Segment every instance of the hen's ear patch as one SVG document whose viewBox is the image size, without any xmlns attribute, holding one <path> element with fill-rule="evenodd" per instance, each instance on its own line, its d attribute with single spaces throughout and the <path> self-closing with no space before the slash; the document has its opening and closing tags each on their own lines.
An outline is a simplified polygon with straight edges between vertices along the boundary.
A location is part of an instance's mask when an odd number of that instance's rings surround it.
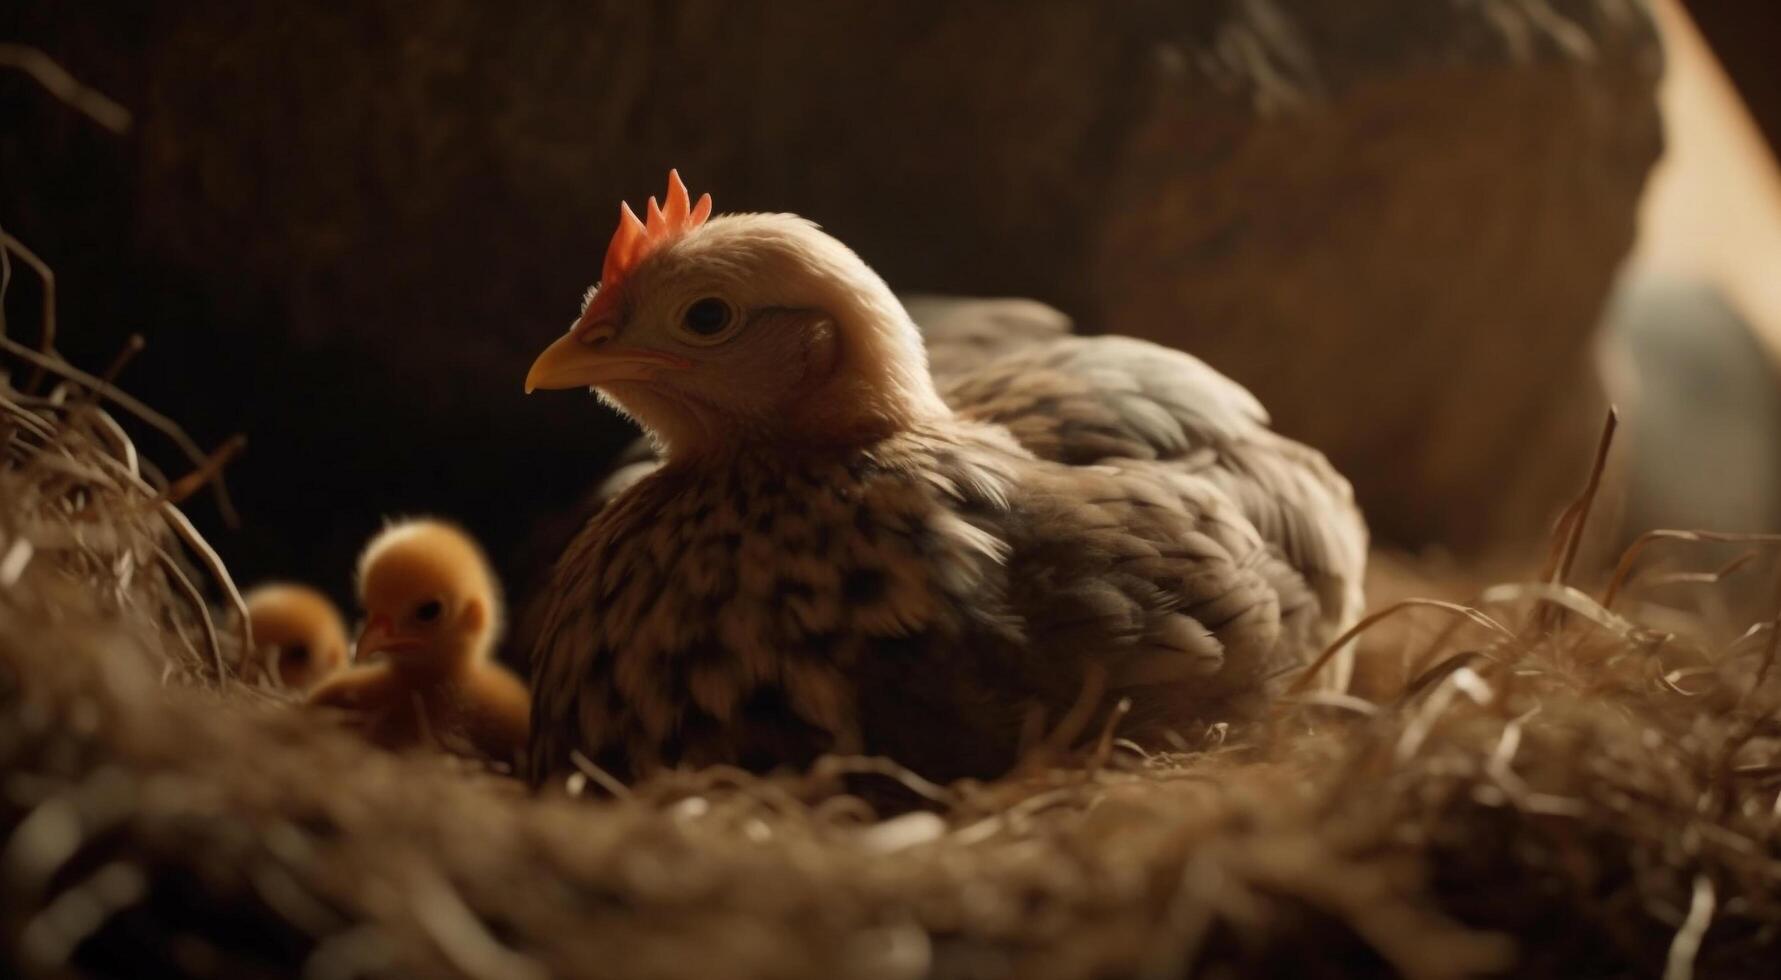
<svg viewBox="0 0 1781 980">
<path fill-rule="evenodd" d="M 833 320 L 825 317 L 814 322 L 807 333 L 804 346 L 805 362 L 805 381 L 820 380 L 833 372 L 839 361 L 840 349 L 839 333 Z"/>
</svg>

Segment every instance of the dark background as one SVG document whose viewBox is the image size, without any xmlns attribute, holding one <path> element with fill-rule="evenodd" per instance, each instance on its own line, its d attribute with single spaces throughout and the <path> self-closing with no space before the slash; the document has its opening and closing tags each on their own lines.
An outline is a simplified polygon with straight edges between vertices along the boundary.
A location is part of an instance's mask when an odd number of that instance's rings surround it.
<svg viewBox="0 0 1781 980">
<path fill-rule="evenodd" d="M 1687 0 L 1685 6 L 1730 76 L 1772 149 L 1781 150 L 1781 55 L 1781 5 L 1765 0 Z"/>
<path fill-rule="evenodd" d="M 187 506 L 245 581 L 291 575 L 346 596 L 351 556 L 386 514 L 431 513 L 459 518 L 488 543 L 517 591 L 558 546 L 575 502 L 632 432 L 586 397 L 519 392 L 530 357 L 566 326 L 597 268 L 618 201 L 658 193 L 669 165 L 728 210 L 799 210 L 848 240 L 899 289 L 1038 296 L 1094 328 L 1143 335 L 1191 349 L 1258 391 L 1283 429 L 1326 448 L 1355 479 L 1382 540 L 1478 551 L 1539 531 L 1587 456 L 1601 407 L 1586 356 L 1598 313 L 1631 234 L 1633 206 L 1661 143 L 1651 92 L 1661 64 L 1650 26 L 1613 0 L 1555 1 L 1564 30 L 1497 6 L 1364 2 L 826 4 L 369 2 L 342 6 L 25 2 L 0 9 L 0 38 L 34 45 L 135 114 L 129 134 L 110 134 L 16 73 L 0 73 L 0 222 L 57 269 L 64 355 L 96 370 L 136 331 L 150 342 L 123 382 L 211 447 L 240 431 L 251 445 L 228 472 L 246 525 L 225 531 L 208 500 Z M 1770 4 L 1700 4 L 1709 35 L 1741 41 L 1725 51 L 1772 135 L 1780 115 L 1774 61 L 1754 45 Z M 12 336 L 31 338 L 37 289 L 20 275 L 7 302 Z"/>
</svg>

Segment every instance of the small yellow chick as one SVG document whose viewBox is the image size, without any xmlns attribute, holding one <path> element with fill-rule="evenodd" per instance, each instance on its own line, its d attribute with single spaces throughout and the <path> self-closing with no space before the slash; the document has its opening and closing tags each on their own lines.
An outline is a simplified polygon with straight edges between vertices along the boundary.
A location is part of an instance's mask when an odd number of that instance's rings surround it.
<svg viewBox="0 0 1781 980">
<path fill-rule="evenodd" d="M 483 552 L 465 532 L 441 521 L 422 519 L 396 523 L 373 538 L 360 558 L 358 576 L 359 597 L 368 619 L 357 645 L 359 660 L 382 653 L 385 662 L 359 667 L 332 678 L 309 697 L 312 705 L 342 709 L 354 714 L 371 740 L 389 749 L 429 746 L 510 763 L 517 762 L 529 732 L 529 694 L 519 679 L 489 658 L 502 618 L 498 584 Z"/>
<path fill-rule="evenodd" d="M 286 689 L 301 693 L 307 691 L 347 664 L 349 647 L 346 625 L 336 606 L 319 591 L 304 585 L 288 583 L 266 583 L 251 590 L 245 598 L 256 663 L 275 676 Z"/>
</svg>

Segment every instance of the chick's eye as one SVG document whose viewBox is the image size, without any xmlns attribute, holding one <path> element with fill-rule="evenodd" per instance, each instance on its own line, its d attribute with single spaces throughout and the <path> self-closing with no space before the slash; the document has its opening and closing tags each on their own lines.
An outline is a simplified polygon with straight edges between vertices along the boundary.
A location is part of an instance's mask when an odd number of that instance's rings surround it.
<svg viewBox="0 0 1781 980">
<path fill-rule="evenodd" d="M 690 333 L 698 337 L 710 338 L 722 333 L 730 323 L 732 315 L 730 308 L 723 300 L 713 297 L 698 299 L 688 307 L 683 315 L 683 326 Z"/>
<path fill-rule="evenodd" d="M 437 600 L 429 600 L 416 607 L 414 616 L 417 621 L 425 623 L 432 622 L 438 619 L 443 609 L 442 603 Z"/>
<path fill-rule="evenodd" d="M 300 644 L 287 647 L 283 652 L 283 661 L 294 665 L 307 663 L 310 658 L 310 650 L 305 646 Z"/>
</svg>

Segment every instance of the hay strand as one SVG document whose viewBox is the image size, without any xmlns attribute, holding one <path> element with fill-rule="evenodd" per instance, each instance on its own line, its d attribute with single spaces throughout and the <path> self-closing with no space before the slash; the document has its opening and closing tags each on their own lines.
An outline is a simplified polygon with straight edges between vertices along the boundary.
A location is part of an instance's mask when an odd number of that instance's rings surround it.
<svg viewBox="0 0 1781 980">
<path fill-rule="evenodd" d="M 1516 635 L 1506 627 L 1475 608 L 1443 600 L 1412 597 L 1400 601 L 1366 616 L 1330 644 L 1302 670 L 1287 691 L 1292 694 L 1302 693 L 1314 680 L 1319 670 L 1347 644 L 1364 634 L 1377 624 L 1406 610 L 1416 608 L 1433 608 L 1461 617 L 1507 639 L 1513 639 Z"/>
<path fill-rule="evenodd" d="M 16 43 L 0 43 L 0 67 L 15 69 L 29 76 L 54 97 L 85 115 L 111 132 L 122 135 L 132 126 L 132 115 L 127 109 L 101 92 L 85 85 L 40 50 Z"/>
</svg>

